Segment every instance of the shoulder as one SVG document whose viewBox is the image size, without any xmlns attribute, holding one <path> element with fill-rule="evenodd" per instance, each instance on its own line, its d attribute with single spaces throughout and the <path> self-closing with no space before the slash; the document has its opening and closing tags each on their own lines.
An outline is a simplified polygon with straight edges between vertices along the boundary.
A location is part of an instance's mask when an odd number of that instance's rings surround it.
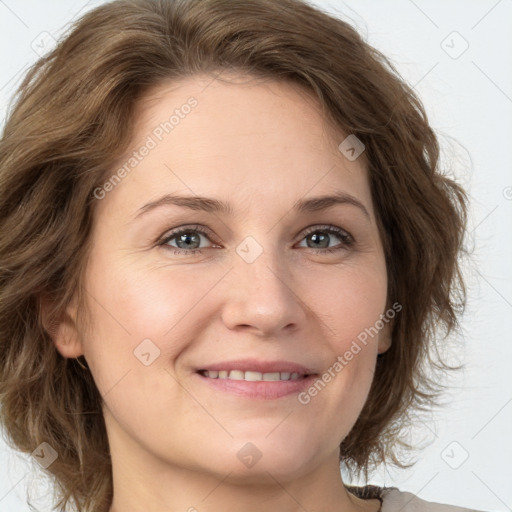
<svg viewBox="0 0 512 512">
<path fill-rule="evenodd" d="M 481 512 L 476 510 L 457 506 L 428 501 L 424 500 L 409 492 L 401 491 L 397 487 L 381 488 L 380 498 L 382 499 L 381 512 L 469 512 Z"/>
</svg>

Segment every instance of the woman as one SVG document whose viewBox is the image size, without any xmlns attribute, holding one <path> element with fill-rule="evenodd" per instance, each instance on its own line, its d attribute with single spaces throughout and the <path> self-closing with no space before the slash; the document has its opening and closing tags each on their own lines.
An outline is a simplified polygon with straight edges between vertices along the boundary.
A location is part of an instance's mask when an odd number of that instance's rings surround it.
<svg viewBox="0 0 512 512">
<path fill-rule="evenodd" d="M 438 170 L 438 144 L 419 100 L 380 53 L 368 45 L 349 25 L 298 0 L 180 0 L 176 1 L 120 0 L 96 8 L 81 19 L 68 36 L 27 74 L 0 143 L 1 195 L 1 283 L 0 390 L 5 430 L 17 449 L 31 454 L 55 479 L 60 508 L 75 503 L 79 511 L 166 511 L 303 510 L 350 511 L 435 510 L 437 506 L 396 488 L 349 486 L 340 477 L 340 461 L 351 475 L 365 475 L 383 461 L 403 467 L 398 451 L 413 449 L 404 439 L 413 411 L 433 405 L 441 387 L 424 369 L 438 338 L 454 329 L 466 297 L 458 260 L 466 222 L 466 196 L 461 187 Z"/>
</svg>

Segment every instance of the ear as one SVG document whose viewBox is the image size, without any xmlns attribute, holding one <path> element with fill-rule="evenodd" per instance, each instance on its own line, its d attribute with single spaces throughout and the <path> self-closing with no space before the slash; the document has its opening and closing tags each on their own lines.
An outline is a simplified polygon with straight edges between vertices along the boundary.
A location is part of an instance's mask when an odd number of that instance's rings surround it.
<svg viewBox="0 0 512 512">
<path fill-rule="evenodd" d="M 68 358 L 76 358 L 83 354 L 83 349 L 77 326 L 77 317 L 76 296 L 72 301 L 68 306 L 62 316 L 58 320 L 51 322 L 49 314 L 51 306 L 51 302 L 48 298 L 44 297 L 40 299 L 41 301 L 41 310 L 43 327 L 52 339 L 56 348 L 63 357 Z"/>
<path fill-rule="evenodd" d="M 378 354 L 381 354 L 387 351 L 391 347 L 392 341 L 391 335 L 393 326 L 393 322 L 387 322 L 381 330 L 378 335 Z"/>
</svg>

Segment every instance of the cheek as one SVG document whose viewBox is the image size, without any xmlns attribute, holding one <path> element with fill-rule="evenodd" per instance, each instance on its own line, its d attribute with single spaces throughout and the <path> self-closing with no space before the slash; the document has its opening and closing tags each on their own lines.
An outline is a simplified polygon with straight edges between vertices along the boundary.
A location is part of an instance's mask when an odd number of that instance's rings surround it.
<svg viewBox="0 0 512 512">
<path fill-rule="evenodd" d="M 377 336 L 369 336 L 368 333 L 385 312 L 387 292 L 387 284 L 385 268 L 376 261 L 374 265 L 347 265 L 342 268 L 332 268 L 324 272 L 318 272 L 313 276 L 305 277 L 303 282 L 304 290 L 309 289 L 307 303 L 320 320 L 324 335 L 329 339 L 332 347 L 339 354 L 343 353 L 350 348 L 352 341 L 359 337 L 364 340 L 366 334 L 368 344 L 375 343 Z M 366 346 L 360 343 L 363 349 Z"/>
<path fill-rule="evenodd" d="M 156 354 L 160 351 L 158 357 L 155 361 L 156 366 L 173 359 L 183 348 L 192 331 L 201 327 L 201 312 L 204 307 L 201 301 L 213 287 L 220 277 L 209 272 L 201 272 L 182 268 L 152 268 L 134 263 L 123 263 L 106 254 L 99 254 L 90 260 L 86 285 L 93 324 L 91 337 L 86 342 L 87 357 L 98 361 L 98 366 L 105 366 L 106 360 L 115 361 L 115 366 L 121 368 L 130 367 L 135 362 L 140 363 L 135 357 L 134 353 L 143 342 Z"/>
<path fill-rule="evenodd" d="M 208 329 L 223 303 L 223 299 L 215 289 L 225 272 L 224 268 L 191 264 L 172 267 L 161 263 L 159 268 L 132 261 L 124 262 L 117 254 L 97 253 L 89 262 L 87 286 L 91 315 L 94 320 L 93 337 L 87 341 L 85 349 L 87 359 L 98 375 L 98 388 L 108 390 L 129 368 L 139 372 L 144 367 L 133 352 L 144 342 L 149 347 L 150 359 L 157 353 L 153 368 L 167 368 L 197 335 Z M 343 355 L 362 332 L 376 323 L 385 306 L 386 290 L 385 274 L 379 264 L 362 264 L 359 260 L 358 264 L 318 265 L 302 268 L 294 274 L 292 288 L 308 313 L 308 325 L 302 325 L 303 330 L 316 329 L 318 338 L 323 338 L 324 350 L 332 354 L 333 364 L 338 355 Z M 371 366 L 374 352 L 361 344 L 361 350 L 346 373 L 361 365 Z M 369 344 L 376 340 L 369 338 Z"/>
<path fill-rule="evenodd" d="M 347 266 L 335 272 L 331 269 L 327 275 L 317 275 L 315 281 L 316 285 L 310 294 L 309 303 L 321 321 L 319 325 L 324 338 L 323 347 L 329 357 L 326 361 L 326 366 L 315 388 L 307 391 L 308 396 L 303 396 L 303 403 L 309 400 L 316 414 L 331 418 L 327 423 L 332 425 L 334 429 L 343 429 L 359 415 L 370 388 L 376 361 L 379 335 L 380 330 L 375 328 L 385 310 L 387 291 L 387 282 L 381 266 L 376 264 L 359 268 Z M 339 431 L 335 436 L 346 432 Z M 332 418 L 337 418 L 333 423 Z"/>
</svg>

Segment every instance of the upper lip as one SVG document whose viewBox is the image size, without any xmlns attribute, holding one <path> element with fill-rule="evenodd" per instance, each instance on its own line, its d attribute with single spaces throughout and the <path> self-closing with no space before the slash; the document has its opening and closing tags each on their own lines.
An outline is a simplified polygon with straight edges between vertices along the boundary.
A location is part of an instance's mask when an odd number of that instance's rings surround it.
<svg viewBox="0 0 512 512">
<path fill-rule="evenodd" d="M 308 368 L 300 364 L 288 361 L 264 361 L 253 359 L 241 359 L 243 360 L 225 361 L 206 365 L 197 369 L 197 371 L 215 371 L 228 370 L 253 371 L 263 373 L 283 372 L 296 373 L 307 375 L 311 375 L 317 373 L 312 369 Z"/>
</svg>

